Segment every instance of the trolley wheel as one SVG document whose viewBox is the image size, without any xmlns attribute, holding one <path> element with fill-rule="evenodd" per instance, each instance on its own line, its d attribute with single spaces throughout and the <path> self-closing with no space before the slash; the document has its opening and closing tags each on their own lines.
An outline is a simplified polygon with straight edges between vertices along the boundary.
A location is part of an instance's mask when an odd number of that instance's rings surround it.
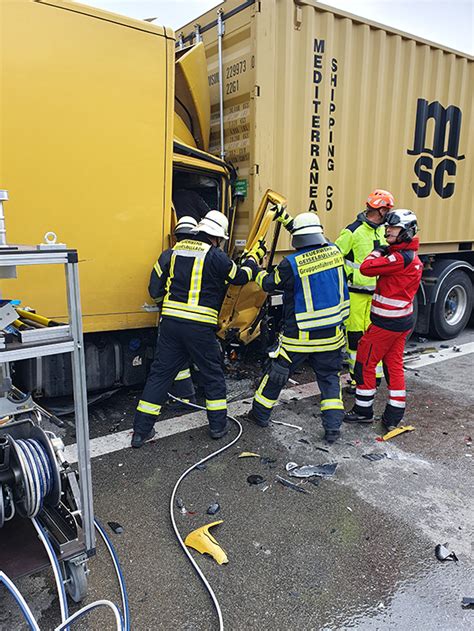
<svg viewBox="0 0 474 631">
<path fill-rule="evenodd" d="M 66 582 L 65 587 L 68 594 L 73 601 L 77 603 L 81 602 L 87 596 L 88 582 L 88 570 L 85 562 L 78 562 L 73 560 L 64 562 L 64 570 Z"/>
</svg>

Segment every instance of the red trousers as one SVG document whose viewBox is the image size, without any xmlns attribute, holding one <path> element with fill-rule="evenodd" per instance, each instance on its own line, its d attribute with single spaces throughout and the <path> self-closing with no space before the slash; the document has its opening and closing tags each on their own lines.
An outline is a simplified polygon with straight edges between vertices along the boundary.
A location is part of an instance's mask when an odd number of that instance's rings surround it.
<svg viewBox="0 0 474 631">
<path fill-rule="evenodd" d="M 397 424 L 403 419 L 405 408 L 406 395 L 403 365 L 403 355 L 405 343 L 409 331 L 399 332 L 387 330 L 371 324 L 360 341 L 358 346 L 354 374 L 356 382 L 356 396 L 354 412 L 369 418 L 373 416 L 373 403 L 376 392 L 376 366 L 382 360 L 384 373 L 389 391 L 389 398 L 382 418 L 391 424 Z"/>
</svg>

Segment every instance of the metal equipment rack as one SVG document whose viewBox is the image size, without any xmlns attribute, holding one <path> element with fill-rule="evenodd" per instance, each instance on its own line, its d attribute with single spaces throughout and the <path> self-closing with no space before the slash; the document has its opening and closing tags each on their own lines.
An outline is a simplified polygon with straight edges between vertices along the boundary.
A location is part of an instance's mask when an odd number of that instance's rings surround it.
<svg viewBox="0 0 474 631">
<path fill-rule="evenodd" d="M 21 343 L 16 341 L 5 343 L 0 351 L 0 371 L 6 375 L 9 362 L 64 353 L 71 353 L 78 464 L 78 479 L 74 470 L 66 462 L 60 493 L 65 502 L 68 494 L 76 511 L 61 503 L 55 510 L 45 506 L 38 516 L 40 521 L 49 534 L 59 559 L 62 563 L 66 579 L 70 583 L 68 591 L 75 601 L 82 599 L 87 588 L 87 568 L 84 561 L 95 553 L 95 535 L 93 510 L 86 380 L 81 307 L 78 272 L 78 256 L 76 250 L 50 246 L 44 249 L 39 246 L 3 246 L 0 250 L 0 278 L 12 277 L 11 271 L 18 266 L 45 265 L 64 265 L 68 310 L 68 325 L 57 327 L 63 330 L 60 337 L 54 327 L 43 329 L 41 337 Z M 12 578 L 40 570 L 48 565 L 47 557 L 38 549 L 39 543 L 28 519 L 15 518 L 0 530 L 0 568 L 8 569 Z M 22 432 L 21 423 L 14 421 L 0 427 L 0 432 Z M 29 430 L 34 432 L 35 423 L 30 421 Z"/>
</svg>

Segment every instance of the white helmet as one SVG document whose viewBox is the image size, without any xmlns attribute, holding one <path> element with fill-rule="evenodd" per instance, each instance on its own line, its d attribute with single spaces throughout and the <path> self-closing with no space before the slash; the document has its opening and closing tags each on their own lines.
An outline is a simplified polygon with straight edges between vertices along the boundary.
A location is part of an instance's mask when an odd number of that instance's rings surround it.
<svg viewBox="0 0 474 631">
<path fill-rule="evenodd" d="M 196 232 L 203 232 L 211 236 L 228 239 L 228 219 L 224 214 L 216 210 L 210 210 L 198 224 L 196 228 Z"/>
<path fill-rule="evenodd" d="M 175 227 L 174 232 L 175 236 L 186 234 L 195 234 L 198 223 L 193 217 L 189 216 L 182 216 L 178 221 Z"/>
<path fill-rule="evenodd" d="M 314 245 L 321 245 L 327 243 L 320 220 L 317 214 L 313 212 L 305 212 L 296 216 L 293 222 L 292 233 L 292 246 L 297 249 Z"/>
<path fill-rule="evenodd" d="M 410 242 L 418 231 L 417 217 L 410 209 L 397 209 L 387 213 L 385 217 L 385 225 L 397 227 L 401 227 L 402 229 L 397 238 L 397 242 Z"/>
</svg>

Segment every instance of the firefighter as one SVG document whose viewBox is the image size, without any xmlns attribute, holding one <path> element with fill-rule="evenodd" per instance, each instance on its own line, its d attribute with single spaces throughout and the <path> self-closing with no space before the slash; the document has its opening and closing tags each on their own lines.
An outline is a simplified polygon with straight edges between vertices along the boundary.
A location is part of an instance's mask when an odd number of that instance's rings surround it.
<svg viewBox="0 0 474 631">
<path fill-rule="evenodd" d="M 263 377 L 255 394 L 252 409 L 248 416 L 250 420 L 263 427 L 269 426 L 271 412 L 283 387 L 291 374 L 307 360 L 313 369 L 321 392 L 321 415 L 327 443 L 333 443 L 338 439 L 344 414 L 340 383 L 340 373 L 342 366 L 342 350 L 345 343 L 342 325 L 349 312 L 349 295 L 345 278 L 343 257 L 337 247 L 325 238 L 318 216 L 314 212 L 303 213 L 292 219 L 282 206 L 276 212 L 276 219 L 286 226 L 291 226 L 292 236 L 292 245 L 296 252 L 284 258 L 271 274 L 260 270 L 255 281 L 267 292 L 283 289 L 283 329 L 278 348 L 272 355 L 273 359 L 270 367 Z"/>
<path fill-rule="evenodd" d="M 188 361 L 186 362 L 178 373 L 170 390 L 171 394 L 187 402 L 195 402 L 195 390 Z M 177 242 L 193 237 L 198 223 L 192 216 L 185 215 L 180 218 L 177 223 L 173 232 Z M 158 259 L 151 272 L 148 290 L 150 295 L 155 301 L 158 306 L 161 302 L 163 297 L 160 293 L 161 284 L 160 280 L 161 270 Z M 187 207 L 192 209 L 192 205 Z M 167 256 L 170 256 L 170 250 Z"/>
<path fill-rule="evenodd" d="M 368 197 L 365 211 L 358 214 L 356 221 L 344 228 L 335 243 L 343 254 L 350 295 L 350 313 L 346 323 L 346 331 L 347 349 L 351 381 L 350 392 L 355 394 L 354 367 L 358 344 L 364 333 L 370 324 L 370 308 L 372 296 L 375 288 L 375 279 L 363 276 L 360 271 L 360 265 L 367 255 L 380 245 L 386 245 L 382 224 L 386 213 L 394 206 L 394 197 L 390 192 L 380 189 L 375 189 Z M 381 363 L 377 368 L 377 377 L 380 381 L 382 374 L 382 368 Z"/>
<path fill-rule="evenodd" d="M 227 419 L 226 388 L 221 359 L 220 347 L 215 334 L 218 322 L 218 316 L 228 283 L 235 285 L 243 285 L 252 280 L 258 270 L 257 263 L 262 260 L 266 250 L 264 243 L 259 244 L 239 268 L 218 246 L 221 241 L 228 238 L 228 220 L 222 213 L 212 209 L 198 224 L 195 237 L 178 242 L 171 250 L 162 254 L 158 262 L 158 284 L 155 294 L 162 307 L 156 356 L 135 415 L 132 447 L 138 448 L 155 435 L 154 424 L 168 396 L 169 388 L 185 362 L 192 362 L 199 371 L 205 391 L 210 437 L 217 439 L 223 437 L 229 430 L 230 425 Z"/>
<path fill-rule="evenodd" d="M 355 404 L 351 412 L 345 415 L 345 421 L 351 423 L 369 423 L 373 421 L 373 403 L 376 390 L 376 381 L 375 368 L 378 362 L 383 361 L 383 368 L 388 387 L 389 398 L 382 417 L 382 423 L 388 431 L 392 430 L 402 421 L 405 410 L 406 395 L 403 365 L 403 355 L 406 338 L 414 325 L 414 315 L 413 304 L 421 279 L 423 265 L 417 255 L 419 240 L 415 235 L 418 229 L 416 216 L 411 210 L 399 209 L 386 214 L 385 233 L 388 246 L 379 246 L 362 262 L 360 272 L 369 278 L 378 277 L 371 305 L 371 324 L 359 343 L 354 372 L 357 386 Z"/>
</svg>

